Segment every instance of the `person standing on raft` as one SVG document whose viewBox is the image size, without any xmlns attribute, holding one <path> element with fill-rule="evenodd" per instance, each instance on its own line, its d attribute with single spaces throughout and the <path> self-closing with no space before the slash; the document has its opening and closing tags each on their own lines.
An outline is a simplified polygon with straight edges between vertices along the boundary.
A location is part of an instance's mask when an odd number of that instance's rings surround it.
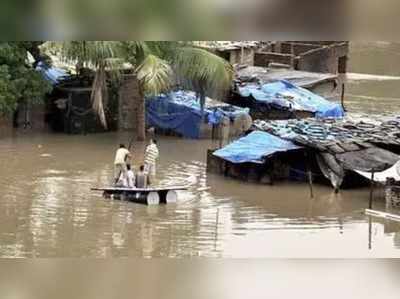
<svg viewBox="0 0 400 299">
<path fill-rule="evenodd" d="M 116 152 L 114 163 L 114 174 L 115 182 L 116 184 L 122 175 L 122 179 L 127 179 L 127 159 L 132 157 L 130 152 L 126 149 L 124 144 L 120 144 L 119 148 Z"/>
<path fill-rule="evenodd" d="M 146 148 L 145 154 L 144 165 L 145 171 L 151 179 L 150 181 L 154 181 L 153 180 L 156 175 L 156 163 L 159 157 L 159 151 L 157 145 L 157 141 L 154 139 L 150 139 L 149 145 Z"/>
</svg>

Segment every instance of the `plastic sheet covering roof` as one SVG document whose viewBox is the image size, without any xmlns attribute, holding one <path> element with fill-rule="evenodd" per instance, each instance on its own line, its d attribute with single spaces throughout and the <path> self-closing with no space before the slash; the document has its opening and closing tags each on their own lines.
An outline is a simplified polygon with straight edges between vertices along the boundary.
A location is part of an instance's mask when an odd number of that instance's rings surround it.
<svg viewBox="0 0 400 299">
<path fill-rule="evenodd" d="M 253 127 L 259 130 L 266 131 L 285 139 L 295 140 L 303 145 L 310 145 L 318 149 L 329 150 L 330 146 L 335 145 L 345 145 L 351 143 L 362 143 L 387 144 L 400 145 L 400 117 L 395 115 L 373 115 L 366 117 L 347 116 L 346 118 L 338 119 L 331 118 L 319 119 L 312 118 L 297 120 L 293 119 L 289 120 L 267 121 L 261 120 L 254 120 Z"/>
<path fill-rule="evenodd" d="M 255 131 L 246 136 L 239 139 L 221 149 L 218 150 L 213 153 L 216 156 L 233 163 L 243 163 L 248 162 L 261 164 L 265 162 L 264 158 L 278 152 L 284 152 L 292 150 L 296 150 L 302 148 L 289 141 L 284 140 L 265 132 Z"/>
<path fill-rule="evenodd" d="M 199 101 L 194 92 L 181 90 L 166 94 L 162 94 L 158 96 L 147 98 L 146 103 L 146 118 L 148 126 L 153 126 L 164 129 L 171 129 L 187 138 L 199 138 L 200 130 L 200 125 L 202 121 L 201 109 Z M 243 114 L 249 114 L 249 109 L 234 106 L 207 98 L 204 111 L 204 118 L 206 122 L 217 125 L 222 121 L 223 117 L 228 117 L 232 120 Z"/>
<path fill-rule="evenodd" d="M 45 63 L 41 62 L 39 62 L 36 68 L 36 70 L 40 72 L 43 76 L 45 80 L 49 81 L 53 86 L 58 84 L 59 83 L 64 79 L 65 79 L 70 76 L 65 70 L 59 68 L 53 67 L 48 67 Z"/>
<path fill-rule="evenodd" d="M 344 166 L 345 169 L 356 171 L 372 172 L 372 170 L 378 172 L 383 171 L 393 166 L 400 158 L 399 156 L 387 150 L 381 148 L 375 147 L 368 148 L 355 151 L 351 151 L 334 155 L 339 163 Z"/>
<path fill-rule="evenodd" d="M 256 101 L 268 104 L 276 108 L 294 111 L 307 111 L 315 113 L 317 117 L 323 118 L 330 117 L 340 118 L 344 116 L 344 111 L 340 104 L 330 102 L 320 96 L 313 93 L 306 89 L 297 86 L 284 80 L 274 82 L 265 84 L 261 86 L 254 84 L 248 84 L 243 87 L 238 87 L 239 94 L 243 97 L 247 97 L 252 96 Z"/>
<path fill-rule="evenodd" d="M 400 181 L 400 161 L 399 161 L 390 168 L 384 171 L 374 173 L 374 181 L 383 183 L 386 182 L 387 178 L 392 178 L 396 180 L 396 181 Z M 368 179 L 371 179 L 372 175 L 372 173 L 371 172 L 355 171 L 359 174 Z"/>
</svg>

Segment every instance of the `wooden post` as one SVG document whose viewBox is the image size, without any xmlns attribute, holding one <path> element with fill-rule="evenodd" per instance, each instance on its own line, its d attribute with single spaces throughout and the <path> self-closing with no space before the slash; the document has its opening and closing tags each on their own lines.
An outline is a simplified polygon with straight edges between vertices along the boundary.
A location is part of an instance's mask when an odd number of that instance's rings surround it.
<svg viewBox="0 0 400 299">
<path fill-rule="evenodd" d="M 305 153 L 307 169 L 308 179 L 309 186 L 310 190 L 310 195 L 312 199 L 314 197 L 313 190 L 312 174 L 311 170 L 310 161 L 310 156 L 308 152 L 306 151 Z"/>
<path fill-rule="evenodd" d="M 369 209 L 372 209 L 373 196 L 374 186 L 374 170 L 372 170 L 371 177 L 370 193 L 369 205 Z"/>
<path fill-rule="evenodd" d="M 368 233 L 368 249 L 371 250 L 372 248 L 372 221 L 371 216 L 368 216 L 369 222 L 368 228 L 369 226 Z"/>
<path fill-rule="evenodd" d="M 218 207 L 216 217 L 215 230 L 214 245 L 214 250 L 218 249 L 217 248 L 218 234 L 219 217 L 219 209 Z"/>
<path fill-rule="evenodd" d="M 341 104 L 344 111 L 346 111 L 346 109 L 344 105 L 344 101 L 345 89 L 345 85 L 343 82 L 342 86 L 341 97 Z"/>
<path fill-rule="evenodd" d="M 309 182 L 310 192 L 311 198 L 314 198 L 313 189 L 312 174 L 310 168 L 308 171 L 308 176 Z"/>
</svg>

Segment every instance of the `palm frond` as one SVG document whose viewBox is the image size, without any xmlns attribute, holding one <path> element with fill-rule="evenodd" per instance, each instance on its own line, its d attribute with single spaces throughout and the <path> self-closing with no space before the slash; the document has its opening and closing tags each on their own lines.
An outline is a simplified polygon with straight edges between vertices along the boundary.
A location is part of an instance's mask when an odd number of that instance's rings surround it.
<svg viewBox="0 0 400 299">
<path fill-rule="evenodd" d="M 121 57 L 120 48 L 119 42 L 113 41 L 66 41 L 64 42 L 51 42 L 46 46 L 53 51 L 58 53 L 63 61 L 75 63 L 82 62 L 88 67 L 98 68 L 105 60 L 110 59 L 115 59 Z"/>
<path fill-rule="evenodd" d="M 141 83 L 143 87 L 146 94 L 156 95 L 166 90 L 170 87 L 172 79 L 173 73 L 171 66 L 168 62 L 154 55 L 150 54 L 143 61 L 136 69 L 138 79 Z"/>
<path fill-rule="evenodd" d="M 173 62 L 172 63 L 180 80 L 180 83 L 187 87 L 199 92 L 204 92 L 208 94 L 225 91 L 229 89 L 231 85 L 234 73 L 233 68 L 230 63 L 226 61 L 222 58 L 206 50 L 194 47 L 189 47 L 184 47 L 178 48 L 173 58 Z"/>
<path fill-rule="evenodd" d="M 108 100 L 108 94 L 106 78 L 106 73 L 104 65 L 100 65 L 96 72 L 92 88 L 91 97 L 92 107 L 94 111 L 98 116 L 103 127 L 107 130 L 107 123 L 104 108 L 107 104 Z"/>
</svg>

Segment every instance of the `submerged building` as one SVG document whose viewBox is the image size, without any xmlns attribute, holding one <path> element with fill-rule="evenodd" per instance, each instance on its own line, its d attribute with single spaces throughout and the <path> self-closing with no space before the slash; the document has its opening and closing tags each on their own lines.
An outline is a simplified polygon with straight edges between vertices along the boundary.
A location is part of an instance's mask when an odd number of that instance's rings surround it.
<svg viewBox="0 0 400 299">
<path fill-rule="evenodd" d="M 249 130 L 252 124 L 252 120 L 249 114 L 249 109 L 235 106 L 206 97 L 204 109 L 201 108 L 199 99 L 194 91 L 179 90 L 146 99 L 146 118 L 147 126 L 155 128 L 156 132 L 169 135 L 173 135 L 196 139 L 201 138 L 219 138 L 237 137 Z"/>
<path fill-rule="evenodd" d="M 345 41 L 281 41 L 271 43 L 269 48 L 259 51 L 255 54 L 254 61 L 254 65 L 267 67 L 276 64 L 288 67 L 296 70 L 312 72 L 337 74 L 338 73 L 346 73 L 347 69 L 347 63 L 349 51 L 349 42 Z"/>
<path fill-rule="evenodd" d="M 375 119 L 368 118 L 364 119 L 316 119 L 269 121 L 256 120 L 253 126 L 254 132 L 244 138 L 240 139 L 221 149 L 208 152 L 208 171 L 246 180 L 252 180 L 264 183 L 270 183 L 276 180 L 287 179 L 308 180 L 311 172 L 313 180 L 330 183 L 334 188 L 358 186 L 368 183 L 372 173 L 380 173 L 390 168 L 400 160 L 400 143 L 398 138 L 400 134 L 400 118 L 395 116 L 387 117 L 380 116 Z"/>
<path fill-rule="evenodd" d="M 347 70 L 347 63 L 349 51 L 349 41 L 206 41 L 203 42 L 197 42 L 198 45 L 211 51 L 230 62 L 232 65 L 239 64 L 245 64 L 249 66 L 289 68 L 295 70 L 310 72 L 335 74 L 340 73 L 345 73 Z"/>
<path fill-rule="evenodd" d="M 275 74 L 275 76 L 268 76 L 268 78 L 259 75 L 247 76 L 243 74 L 236 79 L 233 90 L 228 102 L 234 105 L 250 108 L 250 114 L 255 119 L 285 119 L 315 117 L 323 118 L 330 117 L 340 118 L 344 116 L 344 110 L 340 103 L 329 101 L 322 97 L 298 85 L 314 84 L 319 80 L 328 80 L 329 76 L 302 78 L 289 76 L 285 77 L 280 74 Z M 285 81 L 277 78 L 287 78 Z M 293 78 L 294 83 L 289 82 Z"/>
</svg>

